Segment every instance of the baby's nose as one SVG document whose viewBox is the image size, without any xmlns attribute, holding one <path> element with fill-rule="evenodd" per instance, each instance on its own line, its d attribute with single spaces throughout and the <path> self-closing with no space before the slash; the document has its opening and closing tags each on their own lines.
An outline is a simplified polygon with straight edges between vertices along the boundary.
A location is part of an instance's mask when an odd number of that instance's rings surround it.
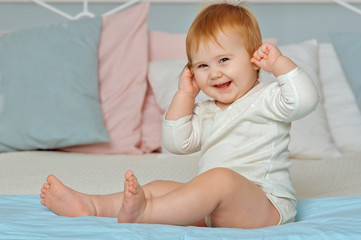
<svg viewBox="0 0 361 240">
<path fill-rule="evenodd" d="M 215 69 L 216 70 L 212 70 L 210 74 L 210 78 L 213 79 L 221 78 L 223 75 L 224 74 L 220 71 Z"/>
</svg>

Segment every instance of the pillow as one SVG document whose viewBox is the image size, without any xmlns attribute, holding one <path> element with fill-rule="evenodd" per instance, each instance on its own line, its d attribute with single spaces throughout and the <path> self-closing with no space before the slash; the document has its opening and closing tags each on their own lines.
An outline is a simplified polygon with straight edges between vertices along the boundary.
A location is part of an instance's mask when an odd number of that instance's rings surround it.
<svg viewBox="0 0 361 240">
<path fill-rule="evenodd" d="M 148 38 L 147 23 L 149 7 L 149 2 L 144 2 L 122 12 L 103 17 L 103 22 L 99 50 L 99 80 L 100 100 L 104 117 L 105 125 L 110 137 L 110 142 L 71 147 L 61 150 L 74 152 L 108 154 L 142 154 L 142 150 L 140 149 L 141 141 L 142 108 L 146 94 L 147 86 L 146 80 L 148 63 Z"/>
<path fill-rule="evenodd" d="M 293 122 L 290 134 L 291 136 L 291 141 L 290 145 L 291 157 L 304 158 L 315 158 L 332 157 L 341 156 L 329 132 L 328 124 L 326 120 L 322 104 L 319 104 L 314 112 L 313 112 L 306 117 L 297 121 Z M 170 61 L 154 61 L 150 63 L 149 68 L 148 77 L 158 103 L 162 111 L 165 112 L 169 105 L 175 92 L 177 91 L 179 75 L 188 60 L 185 59 L 179 59 Z M 308 42 L 285 46 L 281 46 L 280 49 L 284 55 L 288 56 L 306 71 L 311 76 L 321 93 L 321 85 L 318 76 L 318 57 L 317 53 L 318 47 L 316 41 L 306 41 Z M 275 80 L 272 75 L 261 71 L 260 78 L 261 81 L 268 81 Z M 202 93 L 196 98 L 196 102 L 204 101 L 208 97 Z"/>
<path fill-rule="evenodd" d="M 142 121 L 141 128 L 142 134 L 141 145 L 140 147 L 143 153 L 160 152 L 161 151 L 162 137 L 161 135 L 162 113 L 160 109 L 157 104 L 155 97 L 151 88 L 148 83 L 147 93 L 145 99 L 144 105 L 142 111 Z"/>
<path fill-rule="evenodd" d="M 332 44 L 320 44 L 319 47 L 320 74 L 320 78 L 323 88 L 324 100 L 323 104 L 332 135 L 337 146 L 342 152 L 361 152 L 361 112 L 357 105 L 355 97 L 347 80 Z"/>
<path fill-rule="evenodd" d="M 170 33 L 158 31 L 149 31 L 149 60 L 152 61 L 172 59 L 185 58 L 187 57 L 186 54 L 185 40 L 187 35 L 183 33 Z"/>
<path fill-rule="evenodd" d="M 162 139 L 161 132 L 162 116 L 162 112 L 157 103 L 152 89 L 148 83 L 147 93 L 142 113 L 142 123 L 141 128 L 142 132 L 141 149 L 144 153 L 155 152 L 161 151 Z M 171 59 L 182 58 L 186 58 L 185 44 L 186 34 L 178 33 L 171 33 L 156 31 L 148 31 L 149 43 L 149 61 Z"/>
<path fill-rule="evenodd" d="M 79 144 L 83 144 L 95 142 L 104 142 L 109 140 L 104 124 L 98 98 L 97 51 L 102 21 L 98 18 L 66 22 L 60 24 L 8 33 L 0 35 L 0 151 L 32 150 L 37 149 L 51 149 Z"/>
<path fill-rule="evenodd" d="M 361 33 L 342 33 L 340 34 L 331 34 L 331 40 L 333 45 L 339 58 L 344 71 L 349 82 L 355 95 L 356 101 L 361 110 L 361 62 L 360 58 L 361 54 Z"/>
</svg>

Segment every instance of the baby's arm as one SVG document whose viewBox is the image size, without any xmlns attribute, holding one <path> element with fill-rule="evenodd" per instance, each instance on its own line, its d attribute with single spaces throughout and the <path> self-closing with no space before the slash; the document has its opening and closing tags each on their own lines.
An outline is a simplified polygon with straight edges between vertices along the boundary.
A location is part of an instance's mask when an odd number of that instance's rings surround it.
<svg viewBox="0 0 361 240">
<path fill-rule="evenodd" d="M 272 117 L 280 121 L 293 121 L 301 118 L 305 116 L 315 109 L 319 100 L 318 92 L 311 78 L 306 73 L 287 57 L 283 56 L 279 49 L 275 46 L 271 44 L 263 44 L 254 54 L 251 61 L 263 70 L 272 73 L 276 77 L 280 87 L 280 95 L 272 94 L 268 96 L 268 101 L 266 101 L 267 108 L 272 112 Z"/>
<path fill-rule="evenodd" d="M 196 96 L 197 96 L 200 90 L 196 82 L 193 74 L 191 70 L 186 66 L 181 74 L 178 87 L 178 90 L 174 96 L 170 106 L 166 114 L 165 119 L 168 120 L 177 120 L 181 118 L 192 114 Z"/>
<path fill-rule="evenodd" d="M 171 104 L 164 118 L 162 129 L 162 134 L 163 146 L 170 152 L 176 154 L 186 154 L 195 152 L 200 150 L 201 141 L 199 132 L 201 128 L 199 125 L 197 114 L 193 113 L 195 101 L 195 99 L 200 90 L 196 82 L 192 71 L 187 67 L 185 67 L 180 77 L 178 90 L 174 96 Z"/>
<path fill-rule="evenodd" d="M 291 71 L 297 67 L 297 65 L 287 57 L 282 55 L 280 51 L 275 45 L 264 43 L 254 54 L 251 60 L 254 63 L 263 70 L 271 73 L 276 77 L 287 73 Z"/>
</svg>

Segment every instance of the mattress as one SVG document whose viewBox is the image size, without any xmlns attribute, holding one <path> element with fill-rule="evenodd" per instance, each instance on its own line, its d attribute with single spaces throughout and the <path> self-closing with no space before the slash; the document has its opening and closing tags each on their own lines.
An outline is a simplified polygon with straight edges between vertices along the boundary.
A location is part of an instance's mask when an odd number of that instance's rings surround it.
<svg viewBox="0 0 361 240">
<path fill-rule="evenodd" d="M 145 184 L 153 180 L 172 180 L 182 182 L 187 182 L 197 174 L 198 160 L 198 155 L 180 156 L 168 154 L 122 155 L 103 155 L 70 153 L 51 151 L 31 151 L 25 152 L 0 153 L 0 195 L 38 195 L 43 184 L 49 174 L 54 174 L 66 185 L 78 191 L 91 194 L 107 194 L 122 191 L 124 175 L 128 169 L 133 169 L 141 184 Z M 345 196 L 361 195 L 361 157 L 356 155 L 344 156 L 340 158 L 317 159 L 292 159 L 291 175 L 298 199 Z"/>
<path fill-rule="evenodd" d="M 297 199 L 313 198 L 332 197 L 344 196 L 361 195 L 361 159 L 360 155 L 355 154 L 353 155 L 348 155 L 338 158 L 330 158 L 315 160 L 308 160 L 291 159 L 293 165 L 290 170 L 293 183 L 297 193 Z"/>
<path fill-rule="evenodd" d="M 253 239 L 276 240 L 282 239 L 297 240 L 302 239 L 313 240 L 334 239 L 347 240 L 360 239 L 361 231 L 361 220 L 360 216 L 361 206 L 361 196 L 326 198 L 306 199 L 298 201 L 298 214 L 295 222 L 279 226 L 274 226 L 265 228 L 253 229 L 210 228 L 177 226 L 153 224 L 118 224 L 116 218 L 94 217 L 81 217 L 73 218 L 58 216 L 38 203 L 40 196 L 26 195 L 0 196 L 0 239 L 82 239 L 86 240 L 93 239 L 141 239 L 164 240 L 177 239 L 181 240 L 240 239 Z"/>
</svg>

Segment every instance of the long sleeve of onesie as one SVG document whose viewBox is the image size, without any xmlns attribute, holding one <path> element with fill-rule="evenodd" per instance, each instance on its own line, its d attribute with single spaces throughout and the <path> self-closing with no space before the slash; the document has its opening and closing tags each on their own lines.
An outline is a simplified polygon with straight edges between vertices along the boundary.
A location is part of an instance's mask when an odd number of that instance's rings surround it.
<svg viewBox="0 0 361 240">
<path fill-rule="evenodd" d="M 201 128 L 200 124 L 198 120 L 198 115 L 195 113 L 192 114 L 194 115 L 186 116 L 175 121 L 168 121 L 163 119 L 162 135 L 163 146 L 170 152 L 176 154 L 187 154 L 199 151 L 201 147 Z"/>
<path fill-rule="evenodd" d="M 298 67 L 286 74 L 280 75 L 277 79 L 279 86 L 268 92 L 264 100 L 265 107 L 264 110 L 269 111 L 266 115 L 270 114 L 271 119 L 286 122 L 290 122 L 304 117 L 316 108 L 319 100 L 319 96 L 316 88 L 311 78 L 300 68 Z"/>
</svg>

